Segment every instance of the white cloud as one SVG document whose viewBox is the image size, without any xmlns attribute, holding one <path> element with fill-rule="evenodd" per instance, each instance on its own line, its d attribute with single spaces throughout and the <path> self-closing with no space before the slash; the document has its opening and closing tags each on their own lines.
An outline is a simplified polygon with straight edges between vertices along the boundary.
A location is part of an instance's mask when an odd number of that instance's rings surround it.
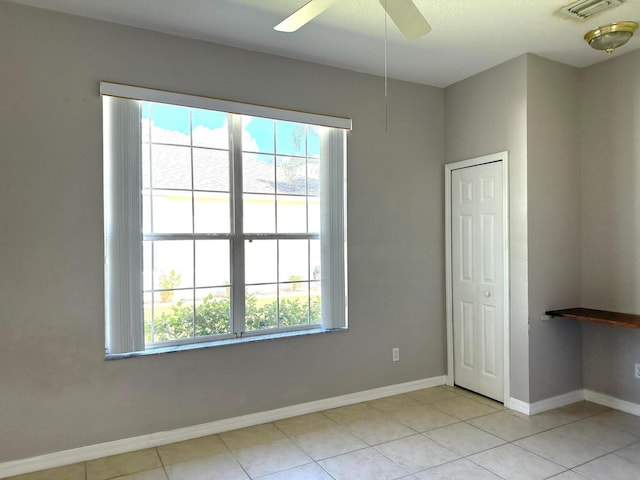
<svg viewBox="0 0 640 480">
<path fill-rule="evenodd" d="M 228 149 L 228 125 L 226 120 L 224 124 L 221 128 L 212 129 L 202 125 L 198 125 L 193 131 L 193 138 L 194 146 L 199 146 L 224 149 Z M 190 140 L 189 135 L 179 131 L 162 128 L 151 122 L 151 138 L 154 143 L 164 143 L 182 145 L 190 145 Z M 258 144 L 256 140 L 246 128 L 250 122 L 243 122 L 242 140 L 243 144 L 243 149 L 249 151 L 258 151 Z M 142 119 L 143 139 L 148 142 L 148 134 L 144 134 L 149 131 L 149 119 Z"/>
</svg>

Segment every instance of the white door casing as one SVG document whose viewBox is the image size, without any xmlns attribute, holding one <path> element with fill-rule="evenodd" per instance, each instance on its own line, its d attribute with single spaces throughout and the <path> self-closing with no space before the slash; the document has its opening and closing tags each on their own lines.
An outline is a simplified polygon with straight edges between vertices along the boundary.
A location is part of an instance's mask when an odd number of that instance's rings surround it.
<svg viewBox="0 0 640 480">
<path fill-rule="evenodd" d="M 446 166 L 447 298 L 448 370 L 448 383 L 464 387 L 502 402 L 509 399 L 508 365 L 508 302 L 507 179 L 507 154 L 504 152 Z"/>
</svg>

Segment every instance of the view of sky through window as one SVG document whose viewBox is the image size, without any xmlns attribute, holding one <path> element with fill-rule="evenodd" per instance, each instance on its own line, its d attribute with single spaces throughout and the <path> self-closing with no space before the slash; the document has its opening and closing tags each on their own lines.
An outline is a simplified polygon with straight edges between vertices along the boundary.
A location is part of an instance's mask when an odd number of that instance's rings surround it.
<svg viewBox="0 0 640 480">
<path fill-rule="evenodd" d="M 152 121 L 155 126 L 165 130 L 177 132 L 188 137 L 191 128 L 189 116 L 189 109 L 181 106 L 155 103 L 153 107 Z M 296 144 L 296 138 L 295 130 L 300 124 L 279 121 L 276 127 L 276 135 L 278 139 L 278 154 L 300 155 L 319 156 L 319 135 L 309 135 L 307 142 L 308 153 L 304 151 L 304 145 Z M 246 119 L 243 123 L 243 129 L 248 135 L 255 147 L 256 152 L 274 153 L 274 139 L 269 126 L 273 124 L 274 120 L 254 117 L 245 117 Z M 227 114 L 225 113 L 194 109 L 193 122 L 194 134 L 200 126 L 211 130 L 224 130 L 227 122 Z M 145 101 L 142 105 L 142 116 L 143 120 L 150 118 L 150 104 Z M 228 145 L 207 145 L 226 149 Z M 251 149 L 244 148 L 249 152 Z"/>
</svg>

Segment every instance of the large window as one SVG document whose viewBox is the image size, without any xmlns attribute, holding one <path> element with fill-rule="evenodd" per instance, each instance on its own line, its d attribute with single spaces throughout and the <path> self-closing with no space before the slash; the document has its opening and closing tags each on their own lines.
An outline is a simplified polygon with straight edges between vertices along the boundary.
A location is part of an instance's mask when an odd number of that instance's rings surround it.
<svg viewBox="0 0 640 480">
<path fill-rule="evenodd" d="M 117 354 L 199 343 L 309 330 L 344 328 L 346 323 L 345 216 L 345 141 L 349 120 L 103 83 L 105 170 L 106 312 L 107 354 Z"/>
</svg>

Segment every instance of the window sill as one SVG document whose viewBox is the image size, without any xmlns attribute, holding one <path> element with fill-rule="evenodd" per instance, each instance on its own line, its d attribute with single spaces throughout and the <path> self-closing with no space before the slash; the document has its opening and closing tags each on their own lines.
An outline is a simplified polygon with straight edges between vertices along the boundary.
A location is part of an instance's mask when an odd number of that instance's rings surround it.
<svg viewBox="0 0 640 480">
<path fill-rule="evenodd" d="M 116 354 L 105 354 L 105 360 L 115 360 L 145 356 L 177 352 L 203 349 L 238 344 L 242 344 L 287 338 L 330 333 L 349 330 L 345 327 L 343 328 L 326 329 L 318 328 L 277 333 L 262 335 L 257 335 L 228 339 L 188 344 L 186 345 L 177 345 L 157 348 L 141 351 Z"/>
</svg>

